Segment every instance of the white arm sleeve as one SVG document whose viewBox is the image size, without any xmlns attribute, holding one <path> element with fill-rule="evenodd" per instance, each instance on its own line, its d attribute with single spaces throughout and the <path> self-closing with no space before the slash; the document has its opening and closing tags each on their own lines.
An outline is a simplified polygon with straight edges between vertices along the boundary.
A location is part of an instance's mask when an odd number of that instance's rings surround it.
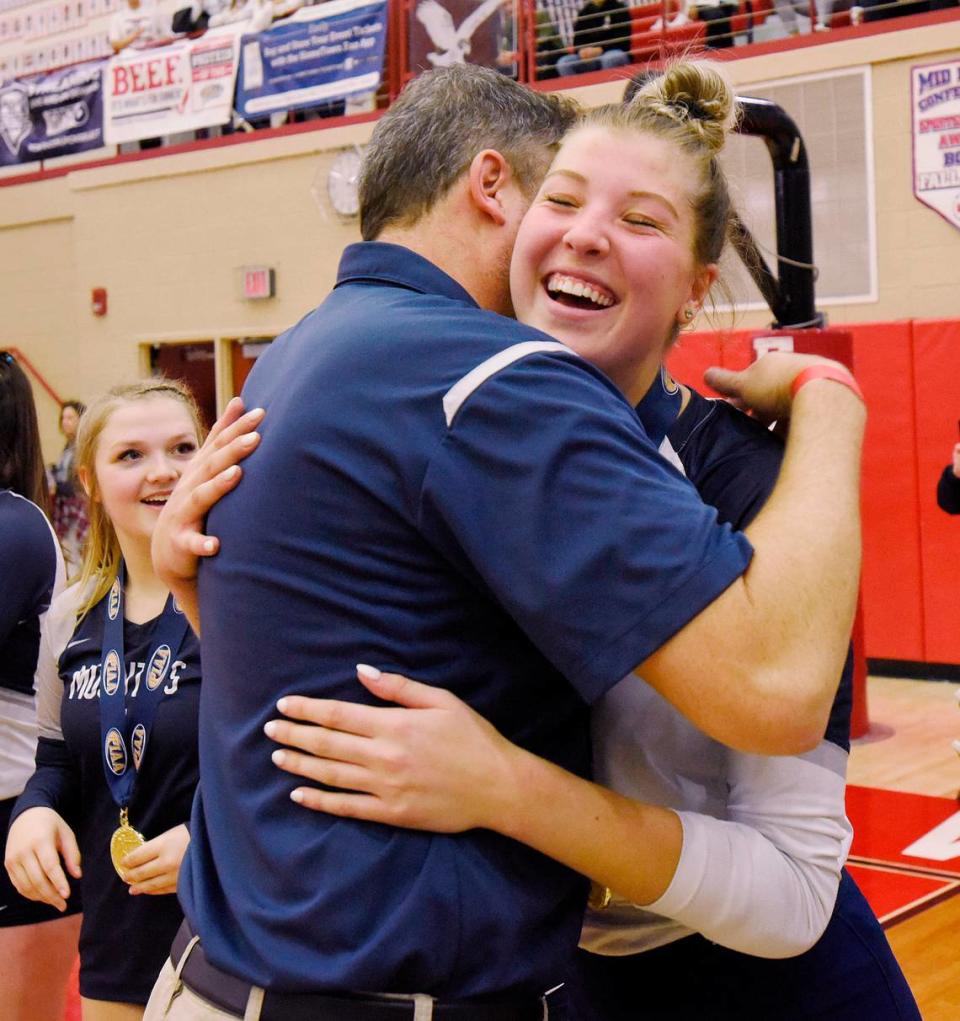
<svg viewBox="0 0 960 1021">
<path fill-rule="evenodd" d="M 645 909 L 672 918 L 724 946 L 764 958 L 792 957 L 810 948 L 822 934 L 832 914 L 842 868 L 853 836 L 844 808 L 846 752 L 824 741 L 815 751 L 799 757 L 763 757 L 730 752 L 727 775 L 730 785 L 727 820 L 687 811 L 679 811 L 683 827 L 683 847 L 675 876 L 664 895 Z"/>
<path fill-rule="evenodd" d="M 39 737 L 62 741 L 61 716 L 61 704 L 63 696 L 63 685 L 58 672 L 59 659 L 76 628 L 76 612 L 82 604 L 83 594 L 77 584 L 68 588 L 53 601 L 42 625 L 37 667 L 34 682 L 37 704 L 37 718 Z"/>
</svg>

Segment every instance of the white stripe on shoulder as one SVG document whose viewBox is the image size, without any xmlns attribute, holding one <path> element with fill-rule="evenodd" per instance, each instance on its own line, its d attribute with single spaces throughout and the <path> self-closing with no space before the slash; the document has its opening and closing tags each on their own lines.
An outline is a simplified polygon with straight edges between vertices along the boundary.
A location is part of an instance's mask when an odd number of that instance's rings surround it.
<svg viewBox="0 0 960 1021">
<path fill-rule="evenodd" d="M 686 472 L 680 458 L 668 437 L 664 437 L 659 448 L 659 452 L 663 458 L 675 467 L 686 477 Z"/>
<path fill-rule="evenodd" d="M 530 341 L 519 343 L 505 349 L 481 363 L 455 383 L 442 398 L 447 427 L 451 425 L 457 413 L 467 398 L 487 380 L 504 368 L 529 355 L 542 352 L 559 352 L 576 355 L 572 349 L 557 341 Z"/>
</svg>

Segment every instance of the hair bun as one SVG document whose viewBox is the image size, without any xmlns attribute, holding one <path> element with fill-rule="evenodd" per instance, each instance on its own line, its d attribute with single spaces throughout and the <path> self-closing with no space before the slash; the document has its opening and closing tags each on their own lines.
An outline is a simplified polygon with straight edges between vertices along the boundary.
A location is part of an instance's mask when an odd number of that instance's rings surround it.
<svg viewBox="0 0 960 1021">
<path fill-rule="evenodd" d="M 716 63 L 705 61 L 679 61 L 667 65 L 662 74 L 648 77 L 633 94 L 630 103 L 641 103 L 673 121 L 688 126 L 713 153 L 718 153 L 723 147 L 726 135 L 734 126 L 737 112 L 733 89 L 725 74 Z"/>
</svg>

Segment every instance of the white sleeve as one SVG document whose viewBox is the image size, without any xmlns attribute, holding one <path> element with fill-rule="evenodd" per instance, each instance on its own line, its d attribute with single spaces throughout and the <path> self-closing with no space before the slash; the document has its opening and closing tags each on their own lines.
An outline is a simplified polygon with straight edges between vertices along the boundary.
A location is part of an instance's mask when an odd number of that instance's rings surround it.
<svg viewBox="0 0 960 1021">
<path fill-rule="evenodd" d="M 58 669 L 59 660 L 76 627 L 76 613 L 82 602 L 83 594 L 78 585 L 72 585 L 53 601 L 42 624 L 38 660 L 34 681 L 39 737 L 62 741 L 61 716 L 61 704 L 63 696 L 63 688 Z"/>
<path fill-rule="evenodd" d="M 766 757 L 730 752 L 728 767 L 730 790 L 727 820 L 682 810 L 683 846 L 676 873 L 664 895 L 645 909 L 676 920 L 725 947 L 765 958 L 792 957 L 809 949 L 823 933 L 833 911 L 841 872 L 852 838 L 852 829 L 846 817 L 844 803 L 847 753 L 824 741 L 813 752 L 798 757 Z"/>
</svg>

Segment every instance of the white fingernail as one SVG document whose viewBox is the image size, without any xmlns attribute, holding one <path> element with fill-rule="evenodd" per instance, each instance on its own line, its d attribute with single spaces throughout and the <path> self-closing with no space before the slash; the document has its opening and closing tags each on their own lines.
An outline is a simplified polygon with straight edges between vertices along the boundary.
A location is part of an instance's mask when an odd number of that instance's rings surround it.
<svg viewBox="0 0 960 1021">
<path fill-rule="evenodd" d="M 211 539 L 206 539 L 203 544 L 203 548 L 204 552 L 209 553 L 214 552 L 216 546 L 215 541 Z"/>
<path fill-rule="evenodd" d="M 278 766 L 282 766 L 284 762 L 285 758 L 285 753 L 281 750 L 277 750 L 272 753 L 271 758 L 274 764 Z"/>
<path fill-rule="evenodd" d="M 300 789 L 296 789 L 290 793 L 290 799 L 297 803 L 302 803 L 304 799 L 303 793 Z"/>
<path fill-rule="evenodd" d="M 367 680 L 376 681 L 380 679 L 381 675 L 381 671 L 375 667 L 365 664 L 356 664 L 356 670 L 357 674 Z"/>
<path fill-rule="evenodd" d="M 228 481 L 234 478 L 240 471 L 239 466 L 233 465 L 224 471 L 222 474 L 223 479 Z"/>
</svg>

